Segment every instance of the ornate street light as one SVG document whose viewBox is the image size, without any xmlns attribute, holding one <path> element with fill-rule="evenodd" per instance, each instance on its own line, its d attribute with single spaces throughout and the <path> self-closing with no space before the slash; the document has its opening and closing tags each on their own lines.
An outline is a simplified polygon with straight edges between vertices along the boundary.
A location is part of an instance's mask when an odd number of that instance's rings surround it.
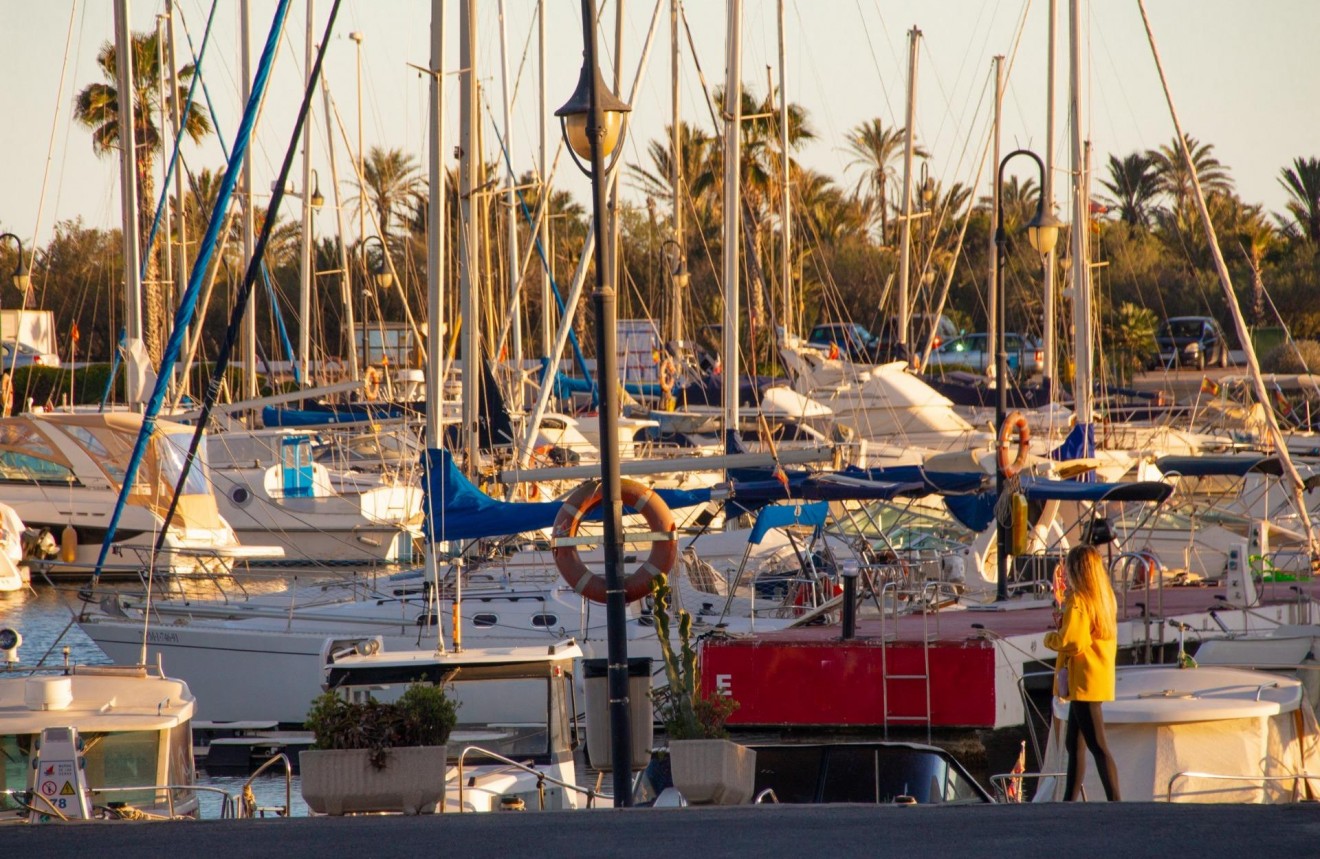
<svg viewBox="0 0 1320 859">
<path fill-rule="evenodd" d="M 22 241 L 16 234 L 6 232 L 0 235 L 0 240 L 11 239 L 16 243 L 18 250 L 18 257 L 17 264 L 11 276 L 12 282 L 15 288 L 26 295 L 31 285 L 30 271 L 25 259 Z"/>
<path fill-rule="evenodd" d="M 594 292 L 597 383 L 599 406 L 603 527 L 604 575 L 607 593 L 606 608 L 608 679 L 614 806 L 631 806 L 631 738 L 625 598 L 622 569 L 622 518 L 618 434 L 617 302 L 612 236 L 607 236 L 606 173 L 615 164 L 623 131 L 623 114 L 631 110 L 606 87 L 597 65 L 596 0 L 581 0 L 585 57 L 576 90 L 567 102 L 555 112 L 576 164 L 592 179 L 596 287 Z"/>
<path fill-rule="evenodd" d="M 313 188 L 310 196 L 308 200 L 310 207 L 314 210 L 320 210 L 324 205 L 325 199 L 320 190 L 319 185 L 319 178 L 316 169 L 312 168 L 311 172 L 313 179 Z"/>
<path fill-rule="evenodd" d="M 381 290 L 389 289 L 393 285 L 394 279 L 393 274 L 388 265 L 384 241 L 378 236 L 374 235 L 367 237 L 363 244 L 364 266 L 367 259 L 367 243 L 374 241 L 379 245 L 380 251 L 378 259 L 374 267 L 369 269 L 374 285 Z"/>
<path fill-rule="evenodd" d="M 1007 260 L 1007 236 L 1003 220 L 1002 189 L 1005 167 L 1015 156 L 1026 155 L 1033 159 L 1038 167 L 1041 187 L 1045 185 L 1045 167 L 1040 157 L 1030 150 L 1018 149 L 1005 156 L 998 167 L 994 198 L 994 209 L 996 227 L 997 263 L 995 281 L 996 317 L 992 322 L 997 337 L 996 370 L 996 429 L 998 442 L 1003 445 L 1008 403 L 1008 361 L 1006 342 L 1004 271 Z M 1044 198 L 1042 193 L 1034 217 L 1027 225 L 1027 236 L 1032 247 L 1043 257 L 1052 251 L 1057 240 L 1060 223 L 1054 216 L 1044 210 Z M 997 513 L 997 560 L 998 564 L 997 601 L 1003 601 L 1008 598 L 1010 523 Z M 1005 489 L 1006 478 L 1002 457 L 997 457 L 996 474 L 997 493 L 1001 498 Z"/>
</svg>

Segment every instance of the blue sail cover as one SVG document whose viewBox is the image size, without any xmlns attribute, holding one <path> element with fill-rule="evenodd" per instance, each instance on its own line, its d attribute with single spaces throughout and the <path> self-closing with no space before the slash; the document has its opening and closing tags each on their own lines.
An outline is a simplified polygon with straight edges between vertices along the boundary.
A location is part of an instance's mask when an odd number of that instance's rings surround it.
<svg viewBox="0 0 1320 859">
<path fill-rule="evenodd" d="M 1282 464 L 1277 456 L 1263 456 L 1259 454 L 1196 456 L 1164 456 L 1157 459 L 1156 464 L 1165 475 L 1174 474 L 1185 477 L 1223 476 L 1242 477 L 1250 473 L 1257 472 L 1278 476 L 1282 474 Z"/>
<path fill-rule="evenodd" d="M 262 422 L 265 427 L 299 427 L 346 423 L 367 422 L 405 417 L 409 412 L 404 406 L 391 403 L 349 403 L 334 405 L 311 404 L 301 409 L 267 406 L 262 409 Z"/>
<path fill-rule="evenodd" d="M 774 505 L 763 508 L 758 515 L 747 541 L 751 544 L 759 544 L 771 529 L 796 525 L 808 525 L 818 528 L 823 527 L 827 520 L 829 511 L 828 502 L 821 501 L 803 505 Z"/>
<path fill-rule="evenodd" d="M 551 527 L 562 507 L 561 501 L 535 502 L 503 502 L 486 495 L 460 472 L 448 451 L 444 449 L 428 449 L 424 455 L 424 495 L 423 508 L 426 514 L 424 526 L 427 537 L 437 541 L 460 540 L 509 535 Z M 706 503 L 711 500 L 711 489 L 689 490 L 660 489 L 656 491 L 670 508 L 684 508 Z M 599 507 L 589 518 L 600 519 Z"/>
<path fill-rule="evenodd" d="M 1095 452 L 1094 424 L 1075 424 L 1063 442 L 1054 450 L 1050 452 L 1049 458 L 1058 461 L 1087 458 L 1094 456 Z"/>
<path fill-rule="evenodd" d="M 1109 483 L 1097 482 L 1083 483 L 1074 481 L 1045 479 L 1025 476 L 1020 479 L 1021 490 L 1028 500 L 1044 501 L 1049 500 L 1075 501 L 1162 502 L 1172 494 L 1173 486 L 1159 481 L 1145 481 L 1121 483 Z"/>
</svg>

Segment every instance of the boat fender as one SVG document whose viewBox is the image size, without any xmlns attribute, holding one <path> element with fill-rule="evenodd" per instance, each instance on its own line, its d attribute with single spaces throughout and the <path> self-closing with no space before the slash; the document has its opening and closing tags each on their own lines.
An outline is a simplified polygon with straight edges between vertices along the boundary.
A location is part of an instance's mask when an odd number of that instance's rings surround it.
<svg viewBox="0 0 1320 859">
<path fill-rule="evenodd" d="M 650 594 L 653 580 L 672 571 L 678 558 L 676 525 L 671 512 L 659 494 L 649 487 L 635 480 L 623 479 L 620 485 L 623 504 L 642 515 L 655 538 L 646 561 L 624 580 L 625 602 L 634 602 Z M 567 584 L 577 593 L 586 599 L 599 603 L 606 603 L 605 577 L 592 572 L 582 559 L 575 544 L 555 545 L 553 552 L 556 566 Z M 589 480 L 578 486 L 565 500 L 555 521 L 552 533 L 553 540 L 575 537 L 584 517 L 602 503 L 603 493 L 599 480 Z"/>
<path fill-rule="evenodd" d="M 70 524 L 63 529 L 61 536 L 59 557 L 62 562 L 68 564 L 74 563 L 77 557 L 78 537 L 76 529 Z"/>
<path fill-rule="evenodd" d="M 1028 506 L 1024 493 L 1014 493 L 1011 497 L 1011 554 L 1015 556 L 1025 555 L 1027 551 L 1028 529 Z"/>
<path fill-rule="evenodd" d="M 1012 477 L 1018 474 L 1027 464 L 1029 456 L 1030 430 L 1026 417 L 1018 410 L 1007 415 L 999 431 L 997 449 L 997 464 L 1005 477 Z M 1016 432 L 1017 446 L 1016 458 L 1010 461 L 1009 454 L 1011 439 Z"/>
<path fill-rule="evenodd" d="M 671 392 L 677 381 L 677 372 L 675 364 L 672 358 L 666 357 L 659 367 L 659 383 L 662 389 L 667 393 Z"/>
<path fill-rule="evenodd" d="M 381 374 L 379 370 L 374 367 L 369 367 L 364 374 L 363 385 L 363 394 L 366 400 L 370 401 L 374 401 L 378 399 L 380 394 Z"/>
</svg>

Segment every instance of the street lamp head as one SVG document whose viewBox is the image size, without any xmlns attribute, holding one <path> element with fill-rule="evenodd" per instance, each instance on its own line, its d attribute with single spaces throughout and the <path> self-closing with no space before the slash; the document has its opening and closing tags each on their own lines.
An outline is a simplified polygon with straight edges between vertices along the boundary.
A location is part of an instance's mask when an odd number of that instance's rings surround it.
<svg viewBox="0 0 1320 859">
<path fill-rule="evenodd" d="M 394 279 L 392 270 L 388 266 L 385 244 L 379 236 L 368 236 L 363 245 L 363 251 L 365 256 L 366 243 L 373 241 L 380 245 L 380 255 L 377 262 L 370 270 L 374 285 L 380 290 L 387 290 L 393 285 Z"/>
<path fill-rule="evenodd" d="M 319 210 L 324 206 L 325 199 L 320 190 L 319 185 L 319 177 L 316 170 L 312 168 L 311 172 L 313 179 L 313 188 L 309 200 L 309 204 L 313 210 Z"/>
<path fill-rule="evenodd" d="M 631 107 L 619 99 L 605 83 L 597 67 L 584 61 L 577 86 L 568 101 L 554 113 L 560 118 L 565 139 L 575 154 L 585 162 L 591 159 L 591 141 L 588 134 L 591 112 L 591 76 L 594 76 L 603 116 L 604 128 L 599 134 L 600 154 L 602 159 L 608 159 L 615 149 L 619 141 L 624 113 L 630 112 Z"/>
<path fill-rule="evenodd" d="M 7 232 L 0 235 L 0 241 L 7 239 L 13 239 L 18 248 L 17 263 L 11 276 L 14 287 L 18 290 L 26 294 L 31 284 L 30 272 L 24 256 L 22 240 L 15 234 Z"/>
<path fill-rule="evenodd" d="M 1061 226 L 1061 222 L 1051 214 L 1038 207 L 1036 215 L 1027 225 L 1028 240 L 1033 248 L 1043 256 L 1047 255 L 1052 252 L 1056 244 Z"/>
</svg>

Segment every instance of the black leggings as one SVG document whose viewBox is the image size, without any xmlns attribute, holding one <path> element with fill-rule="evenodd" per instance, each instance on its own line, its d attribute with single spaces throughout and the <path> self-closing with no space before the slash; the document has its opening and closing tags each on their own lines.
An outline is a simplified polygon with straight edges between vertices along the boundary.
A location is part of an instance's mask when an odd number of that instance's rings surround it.
<svg viewBox="0 0 1320 859">
<path fill-rule="evenodd" d="M 1068 754 L 1068 766 L 1065 790 L 1065 801 L 1075 801 L 1079 799 L 1085 772 L 1086 757 L 1080 746 L 1079 737 L 1084 740 L 1097 765 L 1100 779 L 1108 800 L 1112 802 L 1120 800 L 1117 774 L 1115 764 L 1106 742 L 1100 702 L 1072 701 L 1069 709 L 1066 732 L 1066 747 Z"/>
</svg>

